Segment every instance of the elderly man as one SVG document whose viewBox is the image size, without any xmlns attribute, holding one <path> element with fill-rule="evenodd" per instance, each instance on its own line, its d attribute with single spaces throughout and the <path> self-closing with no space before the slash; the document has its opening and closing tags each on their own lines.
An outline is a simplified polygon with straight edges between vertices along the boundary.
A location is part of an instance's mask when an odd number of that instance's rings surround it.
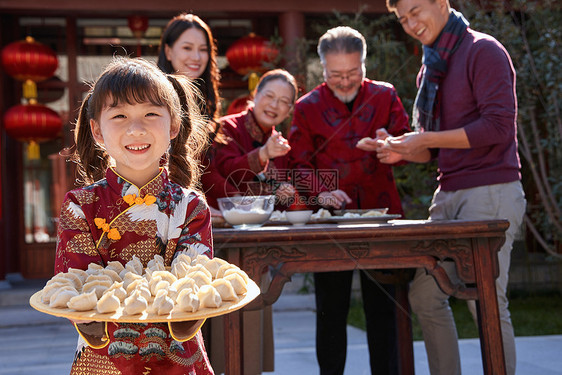
<svg viewBox="0 0 562 375">
<path fill-rule="evenodd" d="M 354 29 L 347 27 L 337 27 L 327 31 L 319 40 L 318 51 L 324 71 L 325 82 L 301 98 L 296 105 L 289 139 L 292 149 L 289 155 L 289 164 L 293 171 L 293 182 L 302 194 L 307 195 L 309 204 L 316 203 L 327 207 L 340 208 L 345 201 L 346 208 L 363 209 L 389 207 L 389 213 L 402 214 L 402 208 L 390 166 L 379 162 L 375 153 L 362 150 L 363 144 L 373 142 L 377 130 L 382 129 L 395 136 L 409 132 L 408 117 L 393 86 L 384 82 L 376 82 L 365 78 L 366 43 L 364 37 Z M 314 274 L 317 311 L 317 335 L 316 339 L 317 357 L 321 374 L 343 374 L 346 356 L 346 327 L 349 308 L 353 271 L 318 273 Z M 379 285 L 367 271 L 360 271 L 363 304 L 366 317 L 371 370 L 373 374 L 397 374 L 396 356 L 397 348 L 396 342 L 395 311 L 392 287 Z M 307 177 L 300 181 L 297 177 L 300 172 Z M 361 269 L 360 259 L 357 267 Z"/>
<path fill-rule="evenodd" d="M 505 242 L 499 253 L 500 273 L 496 283 L 507 372 L 514 375 L 516 359 L 513 328 L 511 323 L 506 292 L 512 243 L 521 224 L 526 204 L 520 180 L 520 164 L 517 152 L 515 74 L 511 60 L 505 48 L 491 36 L 471 30 L 463 15 L 450 8 L 448 0 L 387 0 L 387 8 L 396 14 L 405 32 L 423 44 L 424 53 L 419 78 L 419 91 L 414 105 L 413 124 L 418 132 L 379 141 L 377 155 L 383 163 L 395 163 L 400 160 L 423 162 L 437 156 L 439 169 L 439 184 L 429 211 L 431 220 L 473 220 L 508 219 L 510 223 Z M 411 307 L 418 317 L 424 336 L 431 374 L 460 375 L 460 362 L 455 324 L 448 302 L 448 296 L 439 289 L 433 278 L 422 269 L 418 269 L 410 287 L 409 295 Z M 452 262 L 442 262 L 454 281 L 456 274 Z M 473 301 L 468 305 L 474 315 L 475 310 Z M 380 131 L 380 138 L 387 137 Z"/>
</svg>

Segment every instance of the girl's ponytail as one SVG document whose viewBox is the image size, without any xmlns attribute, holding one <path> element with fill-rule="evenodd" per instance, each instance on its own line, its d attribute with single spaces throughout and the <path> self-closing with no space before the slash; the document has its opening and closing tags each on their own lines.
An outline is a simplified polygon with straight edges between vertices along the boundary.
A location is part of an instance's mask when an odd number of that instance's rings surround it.
<svg viewBox="0 0 562 375">
<path fill-rule="evenodd" d="M 91 91 L 83 101 L 80 109 L 75 129 L 75 137 L 76 149 L 71 159 L 78 164 L 77 170 L 80 179 L 77 181 L 83 185 L 88 185 L 105 177 L 105 172 L 109 164 L 109 158 L 107 154 L 97 146 L 96 142 L 91 132 L 88 109 L 89 103 L 91 96 Z"/>
<path fill-rule="evenodd" d="M 187 188 L 198 188 L 200 183 L 199 178 L 201 173 L 199 160 L 202 152 L 207 143 L 205 127 L 201 117 L 200 111 L 196 103 L 193 93 L 196 89 L 185 77 L 180 76 L 168 75 L 168 80 L 170 81 L 180 100 L 181 112 L 178 116 L 180 123 L 178 135 L 171 142 L 168 166 L 171 180 Z"/>
</svg>

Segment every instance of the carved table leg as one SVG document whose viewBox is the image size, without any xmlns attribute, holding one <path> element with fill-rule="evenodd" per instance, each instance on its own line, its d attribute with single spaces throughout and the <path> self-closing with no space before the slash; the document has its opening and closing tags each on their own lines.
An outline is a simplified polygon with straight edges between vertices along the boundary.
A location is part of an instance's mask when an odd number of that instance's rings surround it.
<svg viewBox="0 0 562 375">
<path fill-rule="evenodd" d="M 396 309 L 396 317 L 398 332 L 399 358 L 399 372 L 403 375 L 415 375 L 414 364 L 413 341 L 409 304 L 408 299 L 408 284 L 406 283 L 395 284 L 396 294 L 396 298 L 399 305 Z"/>
<path fill-rule="evenodd" d="M 475 244 L 474 249 L 474 262 L 476 277 L 476 281 L 479 299 L 476 302 L 484 373 L 490 375 L 505 375 L 506 371 L 500 322 L 495 283 L 494 270 L 494 265 L 492 257 L 496 256 L 497 249 L 491 248 L 488 238 L 479 238 L 474 240 Z"/>
</svg>

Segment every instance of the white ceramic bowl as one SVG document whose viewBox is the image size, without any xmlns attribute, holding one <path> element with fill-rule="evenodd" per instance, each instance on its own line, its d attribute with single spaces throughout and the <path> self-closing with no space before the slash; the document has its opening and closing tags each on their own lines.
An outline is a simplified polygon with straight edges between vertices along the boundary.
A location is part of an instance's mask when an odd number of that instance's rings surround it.
<svg viewBox="0 0 562 375">
<path fill-rule="evenodd" d="M 287 218 L 288 221 L 294 225 L 303 225 L 307 223 L 310 219 L 313 212 L 312 210 L 299 210 L 297 211 L 286 211 L 285 214 Z"/>
<path fill-rule="evenodd" d="M 275 200 L 275 196 L 271 195 L 266 196 L 244 196 L 219 198 L 217 199 L 219 207 L 224 218 L 229 224 L 236 228 L 240 228 L 259 227 L 268 220 L 273 211 Z"/>
</svg>

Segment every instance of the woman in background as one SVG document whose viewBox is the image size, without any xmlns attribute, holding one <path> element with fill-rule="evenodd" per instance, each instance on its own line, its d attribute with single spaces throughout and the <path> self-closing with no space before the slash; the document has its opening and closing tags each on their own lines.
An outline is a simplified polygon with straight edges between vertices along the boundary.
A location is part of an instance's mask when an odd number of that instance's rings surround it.
<svg viewBox="0 0 562 375">
<path fill-rule="evenodd" d="M 176 16 L 169 21 L 161 37 L 158 61 L 158 67 L 166 73 L 182 74 L 192 79 L 202 95 L 199 102 L 202 112 L 208 117 L 208 131 L 210 144 L 214 141 L 221 142 L 222 138 L 220 134 L 220 124 L 218 120 L 220 116 L 220 103 L 219 88 L 220 73 L 217 63 L 217 47 L 210 28 L 202 19 L 193 14 L 182 13 Z M 212 190 L 220 185 L 222 190 L 226 188 L 230 192 L 236 191 L 219 175 L 208 172 L 209 161 L 206 154 L 201 157 L 202 164 L 204 169 L 202 178 L 206 181 L 211 190 L 206 192 L 207 199 L 220 193 Z M 209 200 L 212 214 L 216 216 L 220 214 L 215 200 Z"/>
</svg>

